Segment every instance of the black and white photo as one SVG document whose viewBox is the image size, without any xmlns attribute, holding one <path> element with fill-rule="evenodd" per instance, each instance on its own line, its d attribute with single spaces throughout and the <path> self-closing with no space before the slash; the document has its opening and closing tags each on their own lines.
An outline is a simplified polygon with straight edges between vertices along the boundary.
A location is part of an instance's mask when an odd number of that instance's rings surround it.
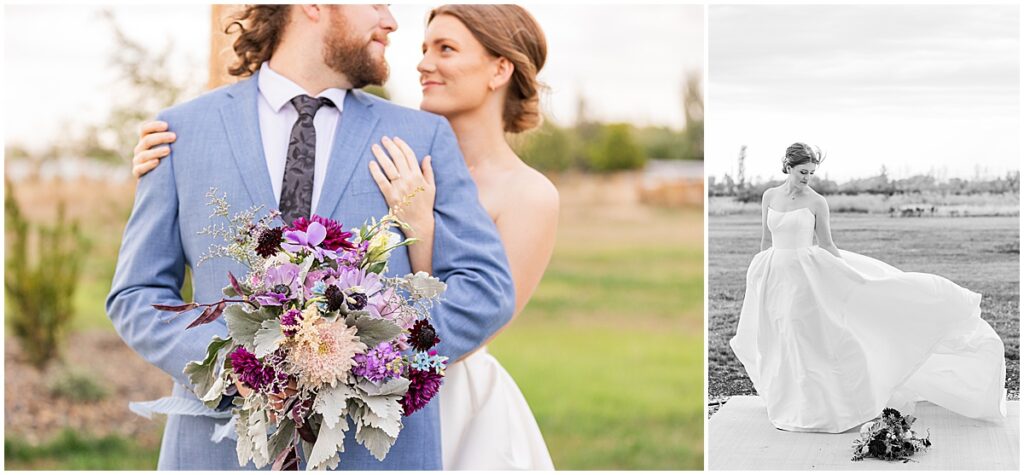
<svg viewBox="0 0 1024 475">
<path fill-rule="evenodd" d="M 709 11 L 707 170 L 708 178 L 708 469 L 829 469 L 892 470 L 912 462 L 914 469 L 1019 469 L 1019 14 L 1017 6 L 915 5 L 710 6 Z"/>
</svg>

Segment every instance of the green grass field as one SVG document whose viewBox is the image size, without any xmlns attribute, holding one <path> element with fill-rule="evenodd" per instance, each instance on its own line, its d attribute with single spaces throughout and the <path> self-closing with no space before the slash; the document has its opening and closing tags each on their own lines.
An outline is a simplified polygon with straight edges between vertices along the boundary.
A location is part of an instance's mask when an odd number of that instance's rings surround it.
<svg viewBox="0 0 1024 475">
<path fill-rule="evenodd" d="M 557 469 L 701 469 L 703 465 L 703 290 L 702 213 L 698 210 L 668 210 L 632 205 L 605 207 L 573 200 L 571 190 L 563 190 L 563 208 L 556 251 L 546 274 L 532 300 L 515 322 L 489 346 L 517 382 L 534 412 Z M 29 446 L 7 432 L 7 469 L 155 469 L 158 445 L 144 445 L 115 437 L 100 438 L 78 433 L 64 434 L 42 446 Z M 131 205 L 131 194 L 95 199 L 105 206 L 103 214 L 69 210 L 82 218 L 93 242 L 76 301 L 75 329 L 112 329 L 103 309 L 112 276 L 121 230 Z"/>
<path fill-rule="evenodd" d="M 65 430 L 48 443 L 37 445 L 28 444 L 8 435 L 5 439 L 4 451 L 5 457 L 5 469 L 10 470 L 133 470 L 156 469 L 159 447 L 141 445 L 132 440 L 116 436 L 98 437 L 69 430 Z"/>
<path fill-rule="evenodd" d="M 982 317 L 991 324 L 1003 340 L 1006 349 L 1007 385 L 1015 395 L 1019 389 L 1019 217 L 939 218 L 892 218 L 876 215 L 832 214 L 832 234 L 839 248 L 879 259 L 905 271 L 933 273 L 949 278 L 960 285 L 983 294 Z M 709 395 L 712 399 L 728 395 L 755 394 L 742 366 L 727 345 L 734 335 L 743 299 L 747 266 L 760 247 L 760 220 L 756 213 L 709 217 L 708 281 L 709 313 L 708 344 L 709 372 Z"/>
</svg>

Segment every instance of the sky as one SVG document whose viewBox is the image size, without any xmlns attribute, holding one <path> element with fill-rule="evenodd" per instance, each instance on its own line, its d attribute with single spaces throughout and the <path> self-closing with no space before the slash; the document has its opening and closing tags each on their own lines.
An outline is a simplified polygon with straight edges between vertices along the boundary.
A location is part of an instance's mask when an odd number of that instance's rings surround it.
<svg viewBox="0 0 1024 475">
<path fill-rule="evenodd" d="M 747 178 L 781 179 L 781 160 L 789 143 L 804 142 L 819 146 L 828 156 L 818 172 L 836 180 L 877 175 L 884 165 L 890 177 L 899 178 L 921 173 L 933 173 L 942 178 L 1002 175 L 1019 168 L 1020 146 L 1019 12 L 1017 6 L 887 5 L 712 6 L 709 10 L 706 165 L 708 175 L 735 174 L 740 146 L 747 145 L 746 168 Z"/>
<path fill-rule="evenodd" d="M 550 88 L 542 100 L 542 107 L 556 123 L 569 124 L 575 120 L 577 99 L 581 93 L 588 101 L 588 114 L 600 120 L 683 128 L 682 85 L 687 71 L 702 71 L 704 50 L 703 7 L 699 5 L 589 6 L 524 4 L 545 30 L 548 42 L 548 60 L 538 78 Z M 4 5 L 4 142 L 19 142 L 37 150 L 88 123 L 102 121 L 117 91 L 109 86 L 118 79 L 107 63 L 113 43 L 110 27 L 97 16 L 103 5 Z M 180 80 L 206 84 L 210 12 L 207 5 L 118 5 L 109 7 L 126 33 L 156 52 L 171 43 L 175 52 L 171 68 Z M 428 6 L 396 5 L 390 7 L 399 25 L 387 53 L 392 74 L 386 86 L 396 103 L 415 108 L 421 99 L 417 68 Z"/>
</svg>

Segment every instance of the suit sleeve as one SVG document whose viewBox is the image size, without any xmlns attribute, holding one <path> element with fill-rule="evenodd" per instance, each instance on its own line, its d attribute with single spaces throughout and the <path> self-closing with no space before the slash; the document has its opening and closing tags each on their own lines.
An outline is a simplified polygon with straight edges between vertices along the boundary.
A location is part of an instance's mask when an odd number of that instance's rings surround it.
<svg viewBox="0 0 1024 475">
<path fill-rule="evenodd" d="M 194 388 L 183 371 L 187 362 L 204 359 L 207 346 L 213 336 L 226 334 L 226 327 L 219 321 L 186 330 L 186 326 L 198 315 L 199 309 L 176 317 L 172 312 L 162 312 L 153 308 L 152 304 L 176 305 L 182 303 L 180 291 L 185 275 L 186 260 L 180 234 L 178 215 L 178 200 L 174 172 L 174 150 L 164 158 L 158 166 L 139 180 L 132 212 L 124 231 L 111 290 L 106 301 L 107 313 L 119 335 L 138 354 L 188 388 Z M 174 130 L 175 121 L 160 117 L 171 124 L 169 130 Z"/>
<path fill-rule="evenodd" d="M 438 351 L 454 360 L 476 349 L 513 317 L 515 299 L 513 283 L 505 253 L 494 223 L 479 202 L 478 192 L 463 159 L 454 134 L 448 122 L 439 117 L 430 152 L 436 183 L 433 269 L 435 276 L 448 284 L 442 302 L 432 310 L 433 322 L 441 339 Z"/>
</svg>

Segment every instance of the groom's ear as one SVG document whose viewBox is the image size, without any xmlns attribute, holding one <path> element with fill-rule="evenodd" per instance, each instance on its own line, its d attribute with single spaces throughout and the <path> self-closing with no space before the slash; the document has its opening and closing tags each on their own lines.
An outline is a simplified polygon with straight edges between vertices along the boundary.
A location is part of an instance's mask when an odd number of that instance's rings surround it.
<svg viewBox="0 0 1024 475">
<path fill-rule="evenodd" d="M 324 6 L 317 4 L 303 4 L 299 5 L 295 5 L 295 7 L 298 11 L 300 15 L 304 15 L 309 20 L 313 22 L 319 22 L 324 12 Z"/>
<path fill-rule="evenodd" d="M 497 90 L 509 83 L 514 72 L 515 68 L 514 64 L 505 57 L 499 57 L 496 61 L 496 70 L 489 84 L 490 90 Z"/>
</svg>

